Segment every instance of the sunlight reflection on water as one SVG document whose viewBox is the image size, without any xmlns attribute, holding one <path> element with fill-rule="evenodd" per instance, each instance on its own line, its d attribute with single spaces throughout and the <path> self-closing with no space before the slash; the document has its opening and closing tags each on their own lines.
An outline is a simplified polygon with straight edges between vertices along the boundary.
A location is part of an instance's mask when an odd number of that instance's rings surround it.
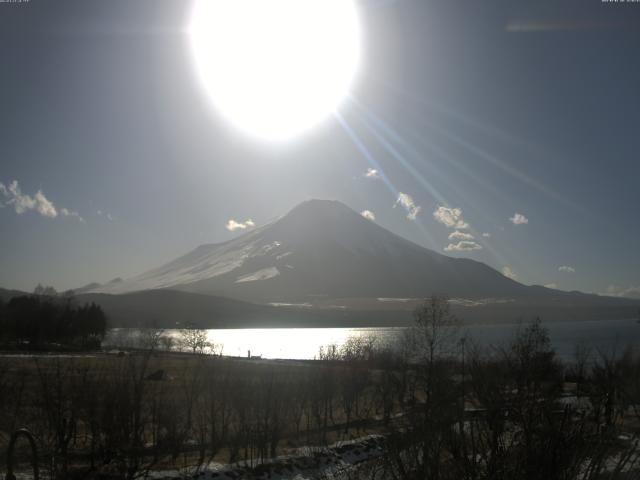
<svg viewBox="0 0 640 480">
<path fill-rule="evenodd" d="M 379 345 L 391 344 L 395 338 L 399 338 L 405 329 L 401 327 L 389 327 L 385 328 L 276 328 L 254 329 L 207 329 L 208 342 L 223 345 L 223 355 L 246 357 L 250 350 L 252 355 L 265 358 L 310 359 L 317 357 L 320 348 L 333 344 L 340 346 L 351 336 L 375 336 Z M 626 320 L 606 320 L 575 322 L 558 322 L 543 324 L 549 331 L 552 344 L 561 358 L 565 360 L 571 360 L 577 344 L 581 344 L 592 348 L 596 354 L 598 350 L 609 352 L 615 349 L 620 354 L 628 344 L 640 348 L 640 326 L 634 318 Z M 511 339 L 520 326 L 515 324 L 504 324 L 500 325 L 481 325 L 465 326 L 460 329 L 460 334 L 464 334 L 481 346 L 489 347 L 503 345 Z M 165 330 L 165 334 L 173 336 L 177 341 L 180 337 L 180 330 Z M 108 346 L 111 342 L 107 339 L 104 346 Z"/>
</svg>

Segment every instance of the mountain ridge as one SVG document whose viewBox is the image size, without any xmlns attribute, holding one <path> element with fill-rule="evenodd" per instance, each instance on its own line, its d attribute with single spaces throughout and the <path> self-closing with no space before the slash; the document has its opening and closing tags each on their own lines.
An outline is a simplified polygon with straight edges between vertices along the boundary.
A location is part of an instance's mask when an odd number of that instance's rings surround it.
<svg viewBox="0 0 640 480">
<path fill-rule="evenodd" d="M 574 299 L 589 294 L 577 294 L 535 286 L 527 286 L 508 278 L 490 266 L 472 259 L 450 257 L 421 246 L 365 218 L 340 201 L 312 199 L 298 204 L 284 215 L 226 242 L 199 245 L 189 252 L 160 266 L 119 282 L 111 282 L 87 292 L 118 294 L 149 290 L 166 289 L 232 298 L 253 303 L 303 303 L 333 305 L 335 299 L 356 298 L 370 298 L 374 306 L 376 298 L 423 298 L 434 293 L 469 299 L 539 300 L 549 303 Z"/>
<path fill-rule="evenodd" d="M 340 202 L 328 200 L 309 200 L 296 206 L 288 213 L 272 222 L 225 242 L 201 245 L 187 253 L 158 267 L 114 285 L 104 285 L 93 291 L 105 293 L 123 293 L 140 290 L 166 288 L 234 297 L 252 301 L 299 300 L 311 295 L 350 296 L 425 296 L 436 291 L 479 297 L 513 295 L 518 292 L 519 284 L 486 265 L 471 259 L 450 257 L 418 245 L 370 221 Z M 486 289 L 487 277 L 499 285 L 492 289 Z M 416 275 L 415 271 L 420 268 L 428 270 L 428 275 Z M 482 276 L 480 280 L 468 281 L 475 276 Z M 464 288 L 455 288 L 464 283 Z"/>
</svg>

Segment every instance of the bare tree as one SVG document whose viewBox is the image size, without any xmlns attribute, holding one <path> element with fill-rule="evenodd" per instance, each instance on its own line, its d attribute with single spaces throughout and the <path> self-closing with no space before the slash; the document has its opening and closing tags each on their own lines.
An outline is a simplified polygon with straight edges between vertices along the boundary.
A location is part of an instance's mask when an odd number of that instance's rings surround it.
<svg viewBox="0 0 640 480">
<path fill-rule="evenodd" d="M 207 331 L 203 329 L 193 328 L 182 329 L 180 333 L 180 342 L 183 348 L 189 349 L 194 353 L 204 353 L 209 344 L 207 337 Z"/>
<path fill-rule="evenodd" d="M 432 295 L 414 310 L 414 324 L 411 334 L 415 354 L 417 355 L 417 360 L 424 364 L 433 365 L 436 356 L 447 353 L 458 333 L 459 321 L 450 311 L 449 297 L 442 295 Z"/>
</svg>

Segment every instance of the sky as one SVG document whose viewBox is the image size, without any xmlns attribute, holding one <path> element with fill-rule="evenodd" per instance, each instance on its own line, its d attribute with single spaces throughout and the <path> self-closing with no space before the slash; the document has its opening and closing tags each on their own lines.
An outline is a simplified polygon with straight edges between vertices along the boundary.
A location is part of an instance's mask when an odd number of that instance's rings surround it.
<svg viewBox="0 0 640 480">
<path fill-rule="evenodd" d="M 348 95 L 335 114 L 301 136 L 282 142 L 268 142 L 239 131 L 217 112 L 198 79 L 187 32 L 191 2 L 171 0 L 32 0 L 0 4 L 0 287 L 32 290 L 38 282 L 61 290 L 136 274 L 171 260 L 201 244 L 229 240 L 284 213 L 309 198 L 337 199 L 416 243 L 448 255 L 479 260 L 524 283 L 619 295 L 640 295 L 640 187 L 640 133 L 640 3 L 549 0 L 534 1 L 362 0 L 357 3 L 362 39 L 362 59 Z"/>
</svg>

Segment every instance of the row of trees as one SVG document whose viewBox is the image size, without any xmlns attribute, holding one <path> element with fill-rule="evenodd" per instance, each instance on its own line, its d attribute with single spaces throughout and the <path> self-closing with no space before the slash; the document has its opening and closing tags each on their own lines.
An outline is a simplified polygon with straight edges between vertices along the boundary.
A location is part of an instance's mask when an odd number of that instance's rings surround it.
<svg viewBox="0 0 640 480">
<path fill-rule="evenodd" d="M 309 365 L 268 365 L 204 355 L 163 356 L 152 353 L 137 353 L 129 355 L 92 358 L 35 359 L 32 368 L 18 372 L 10 369 L 0 375 L 0 389 L 17 393 L 11 396 L 0 396 L 0 431 L 8 432 L 24 424 L 37 436 L 53 476 L 69 477 L 72 458 L 76 465 L 83 464 L 84 474 L 91 470 L 113 473 L 122 478 L 135 478 L 160 465 L 172 464 L 177 467 L 203 465 L 214 459 L 226 462 L 244 462 L 254 466 L 281 453 L 283 448 L 298 445 L 324 445 L 332 441 L 353 436 L 368 428 L 360 422 L 371 421 L 382 408 L 366 368 L 317 362 Z M 161 376 L 155 375 L 160 369 L 167 373 Z"/>
<path fill-rule="evenodd" d="M 615 352 L 593 352 L 589 355 L 579 348 L 574 363 L 562 364 L 551 346 L 548 331 L 537 321 L 521 329 L 507 345 L 484 348 L 453 335 L 457 322 L 450 313 L 447 298 L 433 297 L 416 312 L 416 326 L 411 333 L 412 353 L 396 371 L 409 373 L 409 384 L 402 394 L 410 393 L 409 405 L 401 400 L 403 415 L 387 427 L 387 452 L 366 470 L 366 477 L 404 480 L 559 479 L 628 478 L 629 472 L 639 473 L 640 453 L 637 441 L 640 398 L 640 355 L 630 347 L 621 356 Z"/>
<path fill-rule="evenodd" d="M 506 345 L 488 350 L 460 340 L 445 298 L 433 297 L 416 312 L 416 325 L 398 345 L 384 346 L 369 338 L 353 338 L 341 347 L 330 346 L 321 350 L 318 361 L 286 364 L 244 361 L 205 355 L 157 355 L 158 342 L 150 342 L 149 351 L 120 356 L 66 359 L 40 359 L 20 371 L 0 366 L 0 390 L 16 393 L 0 397 L 0 433 L 25 425 L 38 436 L 53 476 L 69 477 L 73 468 L 113 473 L 121 478 L 136 478 L 161 465 L 196 469 L 212 460 L 257 465 L 300 444 L 321 446 L 371 433 L 384 434 L 386 451 L 380 456 L 345 474 L 346 478 L 415 480 L 538 479 L 578 479 L 613 478 L 632 468 L 639 457 L 633 443 L 619 438 L 640 423 L 640 357 L 632 351 L 588 358 L 581 353 L 572 364 L 561 364 L 551 347 L 547 331 L 538 322 L 525 327 Z M 567 380 L 576 391 L 573 399 L 566 401 Z"/>
<path fill-rule="evenodd" d="M 10 344 L 19 347 L 37 348 L 54 343 L 68 345 L 76 345 L 82 348 L 99 348 L 102 339 L 106 332 L 107 323 L 105 314 L 99 306 L 93 303 L 84 305 L 76 305 L 72 296 L 34 295 L 12 297 L 6 304 L 0 300 L 0 341 L 6 345 Z"/>
</svg>

